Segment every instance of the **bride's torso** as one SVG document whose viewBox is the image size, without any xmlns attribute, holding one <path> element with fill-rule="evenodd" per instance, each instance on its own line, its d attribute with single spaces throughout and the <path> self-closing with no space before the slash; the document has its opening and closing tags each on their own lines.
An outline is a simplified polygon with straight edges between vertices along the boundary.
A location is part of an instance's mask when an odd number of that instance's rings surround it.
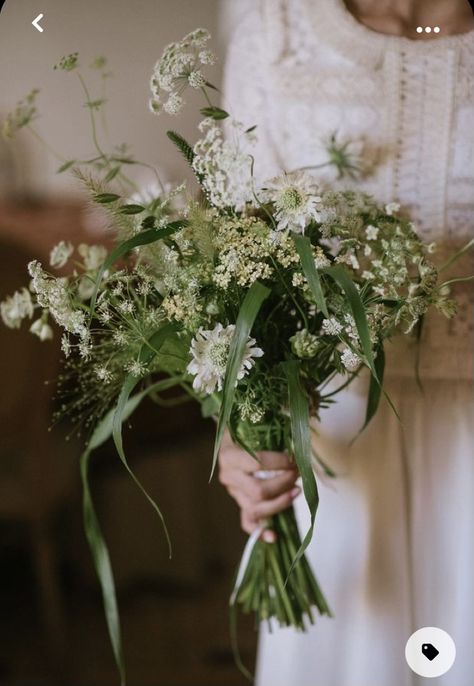
<svg viewBox="0 0 474 686">
<path fill-rule="evenodd" d="M 313 172 L 323 184 L 356 188 L 369 192 L 382 202 L 398 202 L 413 219 L 420 234 L 428 241 L 437 241 L 439 261 L 474 235 L 474 34 L 415 41 L 376 33 L 357 22 L 348 12 L 341 0 L 259 0 L 237 31 L 230 49 L 226 77 L 226 95 L 235 116 L 246 124 L 257 124 L 258 147 L 255 153 L 257 174 L 267 177 L 285 169 L 322 165 L 328 160 L 327 141 L 334 132 L 341 143 L 350 140 L 368 171 L 361 179 L 338 178 L 335 167 L 323 167 Z M 469 286 L 463 285 L 456 294 L 460 301 L 460 314 L 450 322 L 434 315 L 426 328 L 422 371 L 429 375 L 451 378 L 468 377 L 472 372 L 469 364 L 472 321 Z M 407 374 L 414 374 L 408 362 L 409 355 L 403 354 Z M 471 266 L 466 262 L 457 269 L 466 272 Z M 397 368 L 400 374 L 404 365 L 397 359 Z"/>
</svg>

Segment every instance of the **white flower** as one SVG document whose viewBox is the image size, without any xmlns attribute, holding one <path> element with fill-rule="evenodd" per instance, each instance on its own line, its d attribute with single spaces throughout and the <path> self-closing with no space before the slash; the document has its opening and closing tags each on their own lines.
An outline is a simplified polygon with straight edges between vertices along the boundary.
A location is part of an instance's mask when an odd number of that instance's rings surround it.
<svg viewBox="0 0 474 686">
<path fill-rule="evenodd" d="M 206 82 L 204 76 L 200 70 L 192 70 L 188 77 L 188 82 L 191 87 L 197 89 L 204 87 Z"/>
<path fill-rule="evenodd" d="M 112 372 L 102 365 L 99 365 L 95 367 L 95 373 L 97 377 L 99 380 L 105 382 L 103 383 L 108 383 L 112 380 L 113 376 Z"/>
<path fill-rule="evenodd" d="M 372 225 L 368 225 L 365 232 L 368 240 L 376 240 L 379 232 L 378 228 Z"/>
<path fill-rule="evenodd" d="M 199 59 L 202 64 L 210 65 L 214 65 L 216 61 L 216 57 L 214 53 L 213 53 L 209 50 L 203 50 L 199 52 Z"/>
<path fill-rule="evenodd" d="M 54 268 L 62 268 L 67 262 L 74 251 L 73 245 L 69 242 L 61 241 L 51 250 L 50 255 L 50 266 Z"/>
<path fill-rule="evenodd" d="M 161 57 L 155 65 L 150 82 L 152 97 L 149 103 L 150 110 L 155 114 L 159 114 L 163 109 L 170 114 L 177 114 L 185 103 L 181 96 L 187 84 L 196 89 L 203 88 L 206 84 L 206 79 L 199 66 L 204 65 L 210 65 L 215 63 L 216 59 L 213 53 L 204 48 L 210 39 L 210 33 L 203 29 L 197 29 L 186 36 L 179 42 L 172 43 L 165 48 Z M 163 106 L 161 98 L 163 92 L 169 93 L 168 99 Z"/>
<path fill-rule="evenodd" d="M 41 317 L 33 323 L 30 328 L 30 332 L 39 337 L 41 341 L 49 340 L 53 338 L 53 330 L 50 325 L 45 322 Z"/>
<path fill-rule="evenodd" d="M 242 148 L 251 143 L 249 135 L 241 131 L 238 123 L 234 123 L 235 136 L 225 138 L 221 127 L 210 118 L 206 118 L 200 123 L 199 129 L 205 135 L 195 143 L 194 149 L 193 170 L 202 177 L 202 185 L 211 204 L 218 208 L 233 207 L 238 211 L 244 208 L 245 204 L 252 198 L 253 190 L 253 184 L 251 172 L 251 156 Z M 242 137 L 244 146 L 239 143 Z"/>
<path fill-rule="evenodd" d="M 352 372 L 357 370 L 361 363 L 361 359 L 353 351 L 348 348 L 345 348 L 341 356 L 341 361 L 344 366 L 348 371 Z"/>
<path fill-rule="evenodd" d="M 314 220 L 319 221 L 318 205 L 321 201 L 321 197 L 317 193 L 318 188 L 311 176 L 302 170 L 290 173 L 284 173 L 268 182 L 262 194 L 264 200 L 274 203 L 276 210 L 276 218 L 278 222 L 278 230 L 288 229 L 296 233 L 302 233 L 310 221 Z"/>
<path fill-rule="evenodd" d="M 96 245 L 80 244 L 78 249 L 79 254 L 83 257 L 85 271 L 96 271 L 101 267 L 107 256 L 107 251 L 105 247 L 100 245 Z"/>
<path fill-rule="evenodd" d="M 17 291 L 0 304 L 0 311 L 2 319 L 5 325 L 12 329 L 18 329 L 25 318 L 31 318 L 33 314 L 33 303 L 29 292 L 25 287 L 21 291 Z"/>
<path fill-rule="evenodd" d="M 77 290 L 79 296 L 82 300 L 86 300 L 90 299 L 94 291 L 95 287 L 95 283 L 89 276 L 85 275 L 80 279 L 78 286 L 78 292 Z"/>
<path fill-rule="evenodd" d="M 316 246 L 316 254 L 314 262 L 316 269 L 323 269 L 329 267 L 331 263 L 324 253 L 324 252 L 320 246 Z"/>
<path fill-rule="evenodd" d="M 138 360 L 133 360 L 125 366 L 125 370 L 135 377 L 139 378 L 145 375 L 147 370 L 146 365 Z"/>
<path fill-rule="evenodd" d="M 149 111 L 153 114 L 157 115 L 161 114 L 161 113 L 163 109 L 163 105 L 159 99 L 157 98 L 150 98 L 148 102 Z"/>
<path fill-rule="evenodd" d="M 61 339 L 61 349 L 65 357 L 67 358 L 70 356 L 71 352 L 71 344 L 67 335 L 64 334 Z"/>
<path fill-rule="evenodd" d="M 222 390 L 231 341 L 235 328 L 234 324 L 224 327 L 220 322 L 211 330 L 204 330 L 200 328 L 192 341 L 190 352 L 193 358 L 187 367 L 187 371 L 194 376 L 193 387 L 196 391 L 211 394 L 217 389 Z M 241 366 L 237 375 L 237 381 L 241 380 L 254 365 L 254 358 L 260 357 L 265 353 L 259 348 L 255 346 L 256 340 L 250 337 L 247 342 Z"/>
<path fill-rule="evenodd" d="M 387 215 L 391 216 L 395 213 L 399 211 L 400 207 L 400 204 L 396 202 L 390 202 L 392 203 L 388 203 L 385 207 L 385 211 Z"/>
<path fill-rule="evenodd" d="M 334 336 L 338 335 L 342 331 L 343 327 L 333 316 L 329 319 L 324 319 L 321 327 L 323 334 Z"/>
<path fill-rule="evenodd" d="M 180 112 L 184 105 L 184 101 L 182 97 L 176 93 L 171 93 L 167 100 L 164 104 L 163 107 L 166 112 L 171 115 L 176 115 Z"/>
</svg>

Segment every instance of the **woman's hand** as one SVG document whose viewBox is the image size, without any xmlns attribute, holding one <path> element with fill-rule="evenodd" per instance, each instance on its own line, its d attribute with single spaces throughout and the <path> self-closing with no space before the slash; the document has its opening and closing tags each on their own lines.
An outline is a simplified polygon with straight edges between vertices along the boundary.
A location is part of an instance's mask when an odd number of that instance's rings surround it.
<svg viewBox="0 0 474 686">
<path fill-rule="evenodd" d="M 244 531 L 250 534 L 257 528 L 260 519 L 264 519 L 288 508 L 300 492 L 300 488 L 294 485 L 298 475 L 298 470 L 285 453 L 269 451 L 258 452 L 259 462 L 244 450 L 232 442 L 230 435 L 227 430 L 223 439 L 219 457 L 219 479 L 238 504 L 241 510 L 241 525 Z M 280 474 L 267 479 L 260 479 L 254 476 L 254 473 L 263 470 L 281 470 Z M 267 529 L 262 532 L 262 538 L 267 542 L 275 542 L 276 536 L 273 531 Z"/>
</svg>

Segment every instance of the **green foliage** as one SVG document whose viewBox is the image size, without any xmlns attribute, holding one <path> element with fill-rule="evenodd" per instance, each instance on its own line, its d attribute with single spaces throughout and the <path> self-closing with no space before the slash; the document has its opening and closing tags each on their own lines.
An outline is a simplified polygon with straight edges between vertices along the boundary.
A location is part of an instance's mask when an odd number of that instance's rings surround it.
<svg viewBox="0 0 474 686">
<path fill-rule="evenodd" d="M 218 107 L 213 106 L 211 107 L 205 107 L 200 110 L 201 115 L 204 117 L 209 117 L 215 120 L 222 120 L 228 118 L 229 114 L 224 110 Z"/>
<path fill-rule="evenodd" d="M 169 130 L 171 131 L 167 131 L 167 136 L 176 146 L 191 167 L 194 159 L 194 153 L 192 148 L 189 144 L 181 135 L 176 132 Z"/>
<path fill-rule="evenodd" d="M 254 322 L 263 303 L 270 293 L 269 289 L 256 281 L 247 292 L 239 310 L 235 326 L 235 330 L 229 350 L 221 404 L 216 433 L 211 474 L 211 479 L 215 469 L 222 440 L 225 429 L 229 422 L 234 400 L 237 377 L 241 365 L 245 347 Z"/>
</svg>

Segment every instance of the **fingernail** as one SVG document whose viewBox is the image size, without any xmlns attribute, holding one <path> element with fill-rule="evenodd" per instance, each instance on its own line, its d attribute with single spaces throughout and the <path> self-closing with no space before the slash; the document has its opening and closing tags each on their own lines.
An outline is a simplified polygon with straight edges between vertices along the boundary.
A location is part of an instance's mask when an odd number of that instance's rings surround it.
<svg viewBox="0 0 474 686">
<path fill-rule="evenodd" d="M 292 498 L 295 498 L 300 494 L 301 490 L 299 487 L 296 487 L 291 490 L 290 494 Z"/>
<path fill-rule="evenodd" d="M 276 539 L 276 536 L 274 532 L 270 530 L 265 530 L 262 535 L 263 540 L 267 543 L 274 543 Z"/>
</svg>

